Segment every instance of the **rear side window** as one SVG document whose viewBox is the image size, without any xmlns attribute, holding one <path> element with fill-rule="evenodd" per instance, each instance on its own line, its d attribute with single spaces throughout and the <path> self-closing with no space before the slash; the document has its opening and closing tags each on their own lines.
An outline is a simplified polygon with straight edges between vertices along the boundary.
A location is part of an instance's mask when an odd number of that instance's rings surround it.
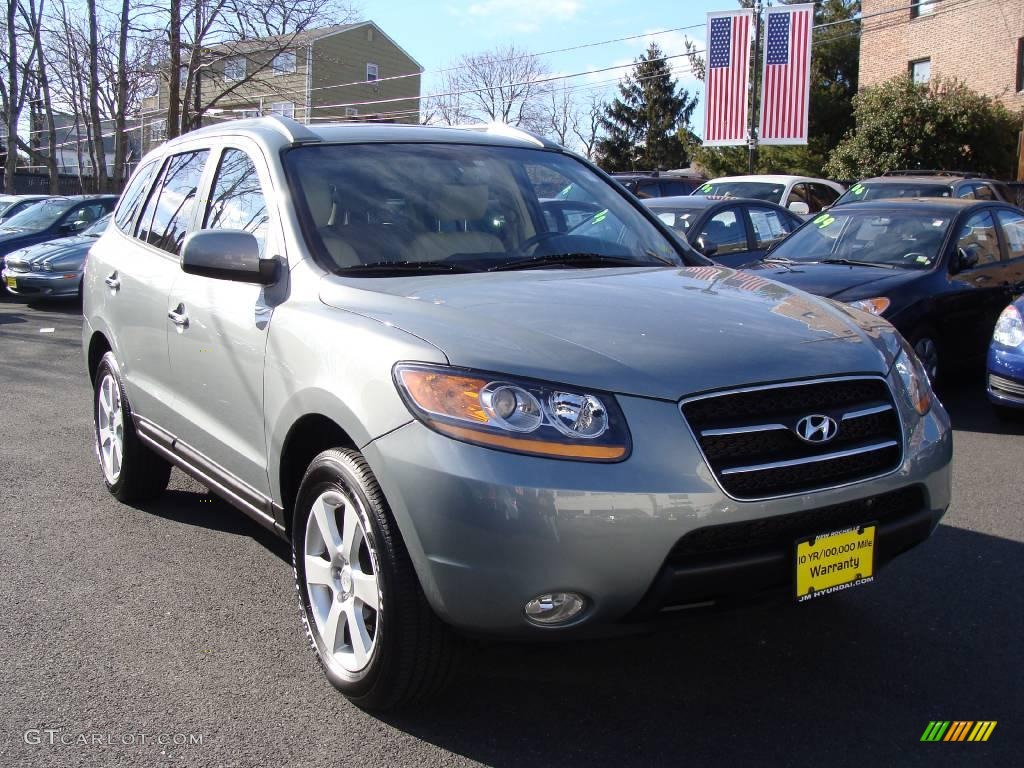
<svg viewBox="0 0 1024 768">
<path fill-rule="evenodd" d="M 262 254 L 264 250 L 268 220 L 267 207 L 254 163 L 245 152 L 235 149 L 228 149 L 223 152 L 218 168 L 204 225 L 206 229 L 231 229 L 248 231 L 256 237 Z"/>
<path fill-rule="evenodd" d="M 158 167 L 158 163 L 150 162 L 139 170 L 129 184 L 122 196 L 114 217 L 115 225 L 123 231 L 130 232 L 131 226 L 139 209 L 142 205 Z"/>
<path fill-rule="evenodd" d="M 982 266 L 1000 261 L 1000 251 L 995 229 L 995 225 L 991 215 L 988 211 L 982 211 L 972 215 L 961 227 L 958 237 L 957 247 L 967 252 L 977 254 L 978 258 L 977 266 Z"/>
<path fill-rule="evenodd" d="M 1024 258 L 1024 214 L 1006 209 L 998 209 L 997 216 L 1006 240 L 1010 259 Z"/>
<path fill-rule="evenodd" d="M 138 232 L 139 238 L 174 255 L 178 255 L 189 226 L 208 150 L 197 151 L 172 156 L 166 166 L 158 188 L 153 193 L 140 221 Z"/>
<path fill-rule="evenodd" d="M 817 213 L 823 208 L 830 206 L 835 202 L 839 195 L 835 190 L 823 184 L 812 184 L 809 185 L 811 198 L 811 213 Z"/>
<path fill-rule="evenodd" d="M 764 249 L 769 247 L 774 243 L 784 238 L 795 228 L 791 221 L 777 210 L 758 206 L 752 206 L 748 209 L 758 249 Z"/>
</svg>

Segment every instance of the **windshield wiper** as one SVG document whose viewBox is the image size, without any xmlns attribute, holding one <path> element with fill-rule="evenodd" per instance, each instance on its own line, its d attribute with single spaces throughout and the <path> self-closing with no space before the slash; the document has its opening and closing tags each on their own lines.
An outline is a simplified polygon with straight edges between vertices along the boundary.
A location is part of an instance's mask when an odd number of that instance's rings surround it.
<svg viewBox="0 0 1024 768">
<path fill-rule="evenodd" d="M 785 256 L 773 256 L 769 255 L 764 257 L 763 257 L 761 261 L 767 263 L 775 263 L 788 265 L 800 263 Z"/>
<path fill-rule="evenodd" d="M 584 268 L 591 267 L 620 267 L 659 266 L 676 266 L 660 259 L 656 262 L 643 262 L 631 257 L 611 256 L 594 253 L 563 253 L 535 256 L 516 260 L 491 267 L 487 271 L 500 271 L 536 268 L 555 265 Z"/>
<path fill-rule="evenodd" d="M 816 263 L 829 264 L 838 264 L 854 266 L 865 266 L 892 269 L 897 269 L 895 265 L 881 263 L 879 262 L 861 261 L 844 258 L 829 258 L 820 260 Z"/>
<path fill-rule="evenodd" d="M 468 273 L 478 271 L 461 265 L 448 262 L 432 261 L 417 262 L 413 261 L 384 261 L 371 263 L 355 265 L 343 268 L 338 273 L 342 275 L 388 273 L 406 273 L 429 274 L 452 273 Z"/>
</svg>

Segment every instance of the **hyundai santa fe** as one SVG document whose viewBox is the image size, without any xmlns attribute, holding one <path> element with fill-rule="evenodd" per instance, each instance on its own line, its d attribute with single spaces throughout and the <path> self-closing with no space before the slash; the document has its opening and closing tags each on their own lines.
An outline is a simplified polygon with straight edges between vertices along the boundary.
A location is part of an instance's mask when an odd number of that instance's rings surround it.
<svg viewBox="0 0 1024 768">
<path fill-rule="evenodd" d="M 386 708 L 424 697 L 442 685 L 467 635 L 565 639 L 657 627 L 684 609 L 738 604 L 763 598 L 801 603 L 877 581 L 883 565 L 930 536 L 950 502 L 951 425 L 912 350 L 883 318 L 716 264 L 696 253 L 619 185 L 580 157 L 521 131 L 494 126 L 478 130 L 367 124 L 308 127 L 276 116 L 200 129 L 166 143 L 145 157 L 86 263 L 83 346 L 94 389 L 95 445 L 105 484 L 118 500 L 137 503 L 162 493 L 175 465 L 290 543 L 303 626 L 330 682 L 361 707 Z M 593 204 L 592 219 L 613 221 L 614 239 L 561 229 L 542 190 L 572 185 Z"/>
</svg>

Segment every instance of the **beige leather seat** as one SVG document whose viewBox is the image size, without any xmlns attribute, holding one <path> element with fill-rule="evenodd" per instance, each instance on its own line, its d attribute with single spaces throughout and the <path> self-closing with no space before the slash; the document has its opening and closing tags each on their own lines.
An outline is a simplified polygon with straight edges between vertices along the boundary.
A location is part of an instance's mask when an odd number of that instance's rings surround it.
<svg viewBox="0 0 1024 768">
<path fill-rule="evenodd" d="M 324 179 L 311 178 L 302 185 L 314 223 L 328 253 L 334 262 L 342 268 L 358 265 L 361 261 L 357 253 L 334 228 L 335 208 L 329 183 Z"/>
<path fill-rule="evenodd" d="M 500 253 L 505 251 L 505 246 L 499 238 L 491 233 L 457 231 L 453 232 L 429 232 L 420 234 L 415 237 L 409 250 L 411 261 L 439 261 L 458 253 Z M 488 204 L 488 186 L 483 184 L 468 185 L 439 185 L 432 189 L 432 197 L 422 202 L 430 215 L 441 223 L 477 221 L 485 215 Z"/>
</svg>

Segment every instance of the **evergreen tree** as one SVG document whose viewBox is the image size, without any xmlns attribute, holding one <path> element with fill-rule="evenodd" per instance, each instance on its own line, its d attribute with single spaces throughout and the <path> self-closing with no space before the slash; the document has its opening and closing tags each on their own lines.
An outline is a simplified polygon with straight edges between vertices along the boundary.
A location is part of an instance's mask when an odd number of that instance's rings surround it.
<svg viewBox="0 0 1024 768">
<path fill-rule="evenodd" d="M 679 88 L 659 46 L 652 42 L 645 53 L 638 58 L 633 68 L 619 84 L 619 95 L 606 109 L 602 124 L 608 136 L 598 144 L 598 153 L 602 166 L 608 171 L 669 169 L 689 166 L 689 158 L 685 144 L 679 139 L 678 130 L 689 129 L 690 119 L 697 102 L 685 89 Z"/>
</svg>

